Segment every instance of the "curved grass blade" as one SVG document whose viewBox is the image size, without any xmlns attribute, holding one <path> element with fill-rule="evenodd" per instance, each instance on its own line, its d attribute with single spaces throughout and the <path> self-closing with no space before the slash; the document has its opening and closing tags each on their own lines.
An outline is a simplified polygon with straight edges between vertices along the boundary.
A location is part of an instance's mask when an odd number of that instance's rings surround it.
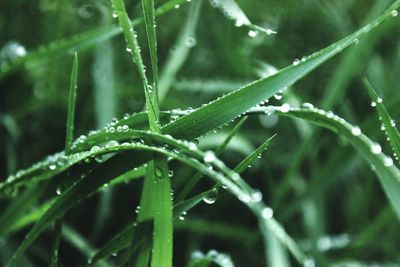
<svg viewBox="0 0 400 267">
<path fill-rule="evenodd" d="M 350 35 L 320 51 L 311 55 L 300 62 L 295 61 L 294 64 L 283 69 L 271 76 L 256 81 L 250 84 L 224 96 L 202 107 L 197 109 L 190 114 L 182 117 L 174 122 L 167 125 L 162 128 L 162 133 L 167 133 L 180 138 L 192 138 L 196 136 L 201 135 L 244 113 L 250 108 L 273 96 L 278 90 L 291 85 L 309 73 L 323 63 L 353 44 L 355 39 L 360 39 L 387 19 L 392 18 L 391 11 L 400 6 L 400 1 L 396 1 L 392 6 L 376 19 L 359 30 Z"/>
<path fill-rule="evenodd" d="M 204 159 L 206 154 L 197 149 L 181 141 L 179 141 L 153 133 L 148 133 L 152 136 L 164 141 L 170 145 L 184 150 L 190 157 L 175 153 L 162 148 L 140 144 L 132 144 L 128 143 L 121 145 L 110 146 L 97 152 L 99 153 L 110 152 L 108 153 L 121 152 L 125 150 L 139 150 L 152 152 L 161 154 L 165 156 L 170 156 L 200 171 L 227 187 L 229 191 L 235 195 L 252 210 L 259 220 L 261 225 L 271 230 L 283 244 L 285 244 L 299 262 L 304 262 L 306 258 L 294 241 L 290 238 L 279 224 L 272 218 L 266 218 L 263 214 L 265 206 L 259 198 L 257 201 L 252 201 L 252 194 L 254 191 L 242 180 L 238 174 L 230 170 L 220 161 L 216 158 L 211 161 L 206 160 L 206 163 L 221 171 L 224 175 L 193 158 L 194 157 Z M 142 152 L 142 157 L 134 156 L 135 152 L 124 152 L 108 160 L 97 168 L 87 177 L 80 180 L 59 197 L 51 207 L 33 227 L 17 250 L 7 266 L 14 266 L 28 247 L 47 226 L 52 221 L 56 219 L 80 201 L 88 197 L 104 184 L 108 182 L 123 172 L 123 169 L 132 164 L 138 165 L 149 160 L 150 155 Z M 121 168 L 110 168 L 110 166 L 118 166 Z"/>
<path fill-rule="evenodd" d="M 367 136 L 363 134 L 359 128 L 350 124 L 343 119 L 329 112 L 315 108 L 310 109 L 300 108 L 292 108 L 288 111 L 282 112 L 281 107 L 272 107 L 272 110 L 276 111 L 278 115 L 300 118 L 328 129 L 349 140 L 354 147 L 363 155 L 373 167 L 386 194 L 398 218 L 400 219 L 400 170 L 393 164 L 393 160 L 389 157 L 382 153 L 380 145 L 371 141 Z M 271 112 L 271 107 L 265 108 L 255 108 L 250 111 L 250 113 L 264 113 L 267 111 Z"/>
<path fill-rule="evenodd" d="M 202 2 L 202 0 L 196 0 L 191 6 L 188 13 L 184 26 L 180 32 L 176 45 L 175 44 L 176 49 L 170 53 L 164 66 L 162 70 L 158 88 L 159 90 L 159 100 L 161 103 L 166 96 L 179 70 L 184 63 L 189 53 L 192 44 L 188 45 L 188 40 L 193 40 L 195 34 L 195 30 L 198 20 Z"/>
<path fill-rule="evenodd" d="M 392 147 L 394 154 L 395 158 L 399 161 L 400 151 L 400 134 L 393 119 L 390 116 L 385 106 L 382 101 L 382 98 L 378 96 L 371 84 L 367 79 L 363 79 L 364 84 L 367 89 L 372 100 L 372 104 L 370 105 L 376 106 L 379 116 L 383 123 L 382 127 L 384 130 Z"/>
</svg>

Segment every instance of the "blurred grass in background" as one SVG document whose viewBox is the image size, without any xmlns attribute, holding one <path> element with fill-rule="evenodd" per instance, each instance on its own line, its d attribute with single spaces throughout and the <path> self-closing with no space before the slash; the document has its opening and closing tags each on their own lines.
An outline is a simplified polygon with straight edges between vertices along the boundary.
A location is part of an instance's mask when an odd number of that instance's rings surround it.
<svg viewBox="0 0 400 267">
<path fill-rule="evenodd" d="M 384 264 L 399 263 L 400 230 L 396 219 L 369 164 L 344 140 L 325 130 L 317 130 L 306 122 L 272 116 L 251 116 L 221 156 L 228 166 L 234 166 L 272 134 L 278 134 L 268 151 L 243 175 L 250 184 L 263 192 L 264 199 L 274 210 L 274 215 L 305 250 L 315 257 L 319 267 L 346 261 L 362 264 L 377 262 Z M 353 32 L 380 14 L 392 1 L 333 0 L 329 1 L 304 0 L 294 1 L 236 1 L 252 23 L 278 31 L 272 35 L 258 34 L 252 38 L 247 27 L 238 27 L 209 1 L 203 1 L 198 18 L 190 10 L 193 3 L 186 3 L 157 19 L 158 50 L 161 75 L 169 74 L 170 80 L 164 82 L 166 94 L 161 104 L 161 110 L 195 107 L 285 66 Z M 71 40 L 71 36 L 115 23 L 109 1 L 15 0 L 0 3 L 0 82 L 0 177 L 4 177 L 41 159 L 63 149 L 71 58 L 74 50 L 40 54 L 19 64 L 14 64 L 28 53 L 57 40 Z M 357 44 L 322 66 L 283 93 L 270 100 L 271 104 L 289 103 L 295 105 L 306 102 L 334 111 L 362 129 L 377 141 L 383 141 L 386 137 L 379 127 L 378 116 L 370 105 L 370 99 L 360 79 L 367 75 L 375 85 L 394 119 L 399 118 L 400 36 L 399 18 L 381 26 Z M 75 126 L 77 136 L 102 127 L 114 117 L 121 118 L 127 113 L 142 111 L 144 104 L 141 81 L 131 63 L 122 37 L 86 43 L 80 48 L 79 85 Z M 174 266 L 185 266 L 192 252 L 198 250 L 205 252 L 214 249 L 230 255 L 236 266 L 263 266 L 264 258 L 261 239 L 257 230 L 257 223 L 245 207 L 223 191 L 214 205 L 203 204 L 190 211 L 184 220 L 175 222 Z M 99 247 L 135 218 L 135 209 L 139 202 L 142 181 L 134 181 L 93 196 L 65 215 L 65 222 L 94 247 Z M 83 251 L 90 254 L 90 248 L 79 249 L 70 242 L 74 235 L 66 233 L 61 243 L 60 266 L 80 266 L 85 260 Z M 44 266 L 48 260 L 51 235 L 50 231 L 40 237 L 28 254 L 26 266 Z M 0 239 L 0 265 L 5 265 L 26 231 Z M 182 189 L 191 170 L 176 162 L 169 167 L 174 171 L 173 188 L 177 193 Z M 215 149 L 230 130 L 225 128 L 201 139 L 199 146 L 205 149 Z M 136 26 L 145 63 L 149 63 L 144 24 Z M 125 1 L 130 17 L 141 17 L 140 1 Z M 204 179 L 194 192 L 201 193 L 213 184 Z M 17 66 L 11 71 L 5 68 L 11 64 Z M 1 210 L 8 202 L 1 199 Z M 392 153 L 388 145 L 382 150 Z M 159 6 L 165 1 L 156 1 L 154 5 Z M 94 40 L 98 35 L 94 34 L 89 40 Z"/>
</svg>

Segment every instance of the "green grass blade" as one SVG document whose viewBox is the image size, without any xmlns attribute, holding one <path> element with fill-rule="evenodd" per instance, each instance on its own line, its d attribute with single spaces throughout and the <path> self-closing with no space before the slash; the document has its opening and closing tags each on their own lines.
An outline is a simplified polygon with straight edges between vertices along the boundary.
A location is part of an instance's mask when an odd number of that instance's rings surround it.
<svg viewBox="0 0 400 267">
<path fill-rule="evenodd" d="M 74 56 L 71 76 L 70 85 L 69 95 L 68 106 L 67 120 L 66 127 L 66 133 L 65 150 L 65 154 L 68 155 L 71 153 L 73 137 L 74 124 L 75 112 L 76 94 L 77 90 L 78 65 L 78 54 L 75 52 Z"/>
<path fill-rule="evenodd" d="M 256 35 L 259 31 L 269 35 L 276 33 L 276 32 L 268 28 L 261 27 L 252 23 L 241 8 L 240 7 L 235 1 L 236 0 L 212 0 L 211 2 L 213 6 L 219 8 L 225 16 L 234 21 L 236 27 L 240 27 L 244 25 L 245 26 L 254 31 L 253 32 L 248 34 L 252 34 Z"/>
<path fill-rule="evenodd" d="M 150 53 L 151 62 L 153 79 L 152 84 L 154 90 L 153 97 L 153 102 L 157 111 L 159 110 L 158 105 L 158 62 L 157 49 L 156 30 L 155 32 L 156 24 L 154 8 L 154 0 L 141 0 L 142 4 L 147 37 Z"/>
<path fill-rule="evenodd" d="M 155 156 L 154 162 L 155 165 L 153 174 L 154 178 L 154 192 L 155 192 L 153 200 L 155 204 L 154 207 L 154 229 L 152 253 L 151 264 L 152 267 L 172 267 L 173 233 L 173 218 L 172 205 L 171 186 L 168 171 L 168 166 L 166 157 L 160 156 Z"/>
<path fill-rule="evenodd" d="M 34 51 L 29 53 L 25 56 L 18 59 L 9 64 L 3 65 L 0 69 L 0 79 L 6 76 L 16 69 L 20 68 L 27 63 L 36 62 L 70 53 L 72 51 L 79 51 L 85 48 L 98 44 L 100 44 L 104 41 L 108 40 L 122 32 L 121 28 L 113 25 L 109 25 L 77 34 L 67 38 L 56 41 L 44 46 L 40 47 Z M 182 5 L 188 2 L 186 0 L 170 0 L 156 9 L 155 16 L 160 16 L 174 10 L 176 5 Z M 143 24 L 143 18 L 139 17 L 132 21 L 133 26 Z"/>
<path fill-rule="evenodd" d="M 170 53 L 164 66 L 162 70 L 158 88 L 159 90 L 159 101 L 162 102 L 166 96 L 178 72 L 183 65 L 188 55 L 191 48 L 188 44 L 188 40 L 192 40 L 189 38 L 194 38 L 195 34 L 195 30 L 198 20 L 202 2 L 202 0 L 196 0 L 191 6 L 185 22 L 184 26 L 180 32 L 174 51 Z"/>
<path fill-rule="evenodd" d="M 146 108 L 148 113 L 150 129 L 157 132 L 159 127 L 158 124 L 158 112 L 155 105 L 152 100 L 153 100 L 153 95 L 151 91 L 151 86 L 149 85 L 147 77 L 145 73 L 146 68 L 144 64 L 140 53 L 140 49 L 137 38 L 137 35 L 126 11 L 124 1 L 122 0 L 112 0 L 113 8 L 117 14 L 119 21 L 121 27 L 126 40 L 127 46 L 127 50 L 132 56 L 133 61 L 136 65 L 141 79 L 143 84 L 146 102 Z"/>
<path fill-rule="evenodd" d="M 328 129 L 349 140 L 354 147 L 366 158 L 373 168 L 376 173 L 391 204 L 398 218 L 400 219 L 400 170 L 393 164 L 393 160 L 389 157 L 382 153 L 380 145 L 370 140 L 367 136 L 363 134 L 358 126 L 354 126 L 350 124 L 343 119 L 329 112 L 315 108 L 310 109 L 300 108 L 292 108 L 287 112 L 282 112 L 280 107 L 275 109 L 279 115 L 301 118 L 315 124 Z M 249 112 L 264 113 L 267 108 L 267 110 L 271 111 L 270 107 L 266 108 L 256 108 Z"/>
<path fill-rule="evenodd" d="M 52 251 L 51 258 L 50 267 L 57 267 L 59 264 L 58 253 L 59 255 L 59 246 L 61 237 L 62 229 L 62 219 L 59 219 L 55 221 L 54 226 L 54 234 L 53 238 Z"/>
<path fill-rule="evenodd" d="M 262 144 L 253 152 L 249 155 L 243 160 L 235 167 L 234 171 L 238 173 L 241 173 L 247 169 L 252 163 L 255 160 L 267 149 L 270 144 L 272 140 L 276 135 L 276 134 L 269 138 Z"/>
<path fill-rule="evenodd" d="M 382 98 L 378 96 L 371 84 L 367 79 L 363 79 L 364 84 L 367 89 L 372 100 L 372 104 L 370 105 L 376 106 L 377 111 L 382 121 L 384 130 L 392 147 L 395 157 L 399 162 L 400 150 L 400 134 L 393 119 L 390 116 L 385 106 L 382 101 Z"/>
<path fill-rule="evenodd" d="M 235 118 L 245 112 L 250 108 L 273 96 L 276 92 L 283 88 L 291 85 L 309 73 L 323 63 L 353 44 L 355 39 L 360 39 L 387 19 L 392 18 L 391 11 L 400 6 L 400 1 L 396 1 L 393 5 L 380 16 L 372 22 L 354 33 L 308 57 L 303 62 L 297 62 L 283 69 L 271 76 L 256 81 L 250 84 L 224 96 L 194 111 L 190 114 L 182 117 L 174 122 L 167 125 L 162 128 L 162 133 L 167 133 L 180 138 L 191 138 L 206 133 L 222 124 Z"/>
<path fill-rule="evenodd" d="M 157 147 L 144 145 L 141 143 L 128 143 L 120 145 L 109 146 L 99 150 L 95 153 L 109 153 L 122 152 L 126 150 L 139 150 L 162 154 L 164 156 L 170 156 L 194 168 L 227 187 L 229 191 L 250 208 L 256 215 L 259 219 L 261 224 L 271 230 L 283 244 L 287 246 L 299 262 L 303 262 L 306 258 L 296 244 L 286 233 L 276 220 L 271 218 L 266 219 L 263 213 L 265 206 L 260 200 L 252 201 L 252 194 L 254 191 L 241 179 L 239 175 L 230 170 L 220 161 L 214 157 L 212 162 L 208 160 L 207 154 L 190 145 L 183 142 L 175 140 L 167 136 L 162 136 L 158 134 L 145 132 L 154 138 L 153 142 L 159 140 L 163 141 L 172 146 L 183 150 L 191 156 L 189 157 Z M 104 184 L 119 176 L 130 165 L 138 165 L 149 160 L 151 154 L 141 153 L 141 158 L 133 152 L 127 152 L 118 155 L 110 159 L 91 172 L 88 177 L 83 178 L 62 194 L 51 207 L 33 227 L 17 250 L 7 266 L 15 266 L 18 261 L 24 252 L 43 230 L 54 220 L 58 218 L 67 210 L 71 208 L 80 201 L 88 197 Z M 200 160 L 207 159 L 207 164 L 211 164 L 214 168 L 210 169 L 207 165 L 192 157 L 198 157 Z M 164 202 L 167 207 L 170 200 L 161 199 L 167 194 L 163 194 L 160 199 L 160 203 Z M 166 192 L 167 186 L 162 185 Z M 167 242 L 172 242 L 172 240 L 163 240 Z M 223 174 L 215 170 L 220 170 Z M 161 230 L 165 231 L 164 226 Z M 169 235 L 168 231 L 165 236 Z"/>
<path fill-rule="evenodd" d="M 247 119 L 247 117 L 244 117 L 235 125 L 224 140 L 217 148 L 215 151 L 215 156 L 219 156 L 221 152 L 225 149 L 228 144 L 237 133 Z M 181 201 L 187 197 L 188 195 L 200 180 L 202 178 L 202 174 L 198 172 L 190 179 L 190 180 L 185 186 L 177 197 L 177 201 Z"/>
</svg>

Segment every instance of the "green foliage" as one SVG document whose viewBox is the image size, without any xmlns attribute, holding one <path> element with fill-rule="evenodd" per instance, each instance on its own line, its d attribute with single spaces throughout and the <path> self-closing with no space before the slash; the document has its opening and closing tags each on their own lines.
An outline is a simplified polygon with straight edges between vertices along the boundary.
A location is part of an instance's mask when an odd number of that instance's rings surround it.
<svg viewBox="0 0 400 267">
<path fill-rule="evenodd" d="M 397 250 L 400 212 L 400 135 L 395 123 L 400 97 L 396 94 L 397 80 L 393 74 L 400 72 L 400 51 L 396 46 L 400 1 L 378 1 L 371 8 L 362 1 L 338 1 L 334 2 L 299 1 L 171 0 L 162 3 L 152 0 L 131 1 L 125 0 L 71 2 L 40 0 L 37 8 L 43 17 L 8 16 L 28 4 L 22 2 L 8 3 L 9 10 L 1 10 L 0 28 L 4 45 L 0 51 L 0 82 L 4 101 L 0 110 L 1 142 L 1 176 L 8 177 L 0 181 L 0 266 L 139 266 L 144 267 L 199 266 L 337 266 L 378 264 L 384 266 L 400 260 Z M 365 72 L 373 82 L 374 87 L 364 78 L 370 100 L 360 81 Z M 71 77 L 65 70 L 70 68 L 70 54 L 79 50 L 80 58 L 74 53 Z M 41 33 L 34 36 L 29 35 L 32 21 Z M 14 41 L 12 36 L 19 36 L 29 49 Z M 394 158 L 383 152 L 390 147 Z M 122 32 L 123 38 L 111 39 Z M 363 21 L 358 29 L 353 23 Z M 69 93 L 65 88 L 70 77 Z"/>
</svg>

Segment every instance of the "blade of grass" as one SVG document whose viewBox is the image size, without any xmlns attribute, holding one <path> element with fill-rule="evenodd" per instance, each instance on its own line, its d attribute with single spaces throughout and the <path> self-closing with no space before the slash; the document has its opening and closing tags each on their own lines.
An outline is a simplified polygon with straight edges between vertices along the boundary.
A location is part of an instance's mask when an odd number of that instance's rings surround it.
<svg viewBox="0 0 400 267">
<path fill-rule="evenodd" d="M 256 105 L 274 95 L 278 90 L 291 85 L 300 79 L 326 61 L 353 44 L 355 39 L 359 39 L 366 35 L 388 18 L 392 18 L 391 11 L 400 6 L 400 1 L 396 1 L 392 6 L 376 19 L 359 30 L 322 50 L 306 58 L 304 62 L 296 63 L 283 69 L 271 76 L 256 81 L 250 84 L 224 96 L 202 107 L 197 109 L 188 115 L 184 116 L 162 128 L 162 133 L 167 133 L 180 138 L 191 138 L 206 133 L 224 123 L 231 120 L 245 112 L 251 107 Z"/>
<path fill-rule="evenodd" d="M 154 0 L 142 0 L 142 5 L 146 30 L 148 43 L 150 54 L 152 70 L 153 79 L 152 84 L 154 91 L 152 100 L 155 106 L 155 110 L 159 111 L 158 104 L 158 62 L 157 49 L 156 30 L 155 32 L 156 25 L 154 7 Z"/>
<path fill-rule="evenodd" d="M 267 111 L 271 112 L 271 108 L 276 111 L 278 115 L 293 117 L 295 117 L 306 120 L 312 123 L 328 129 L 349 140 L 354 147 L 366 158 L 373 168 L 377 175 L 389 200 L 390 203 L 396 213 L 397 216 L 400 220 L 400 170 L 393 164 L 393 160 L 381 152 L 381 148 L 379 144 L 373 142 L 365 135 L 361 131 L 359 127 L 351 125 L 343 119 L 326 111 L 315 108 L 308 109 L 304 108 L 292 108 L 288 111 L 282 112 L 281 108 L 268 107 L 266 108 L 254 108 L 249 112 L 259 114 Z"/>
<path fill-rule="evenodd" d="M 233 0 L 212 0 L 210 1 L 212 5 L 213 6 L 219 8 L 225 16 L 234 21 L 236 27 L 246 26 L 246 27 L 257 32 L 259 31 L 264 33 L 268 35 L 275 34 L 276 32 L 268 28 L 261 27 L 252 23 L 237 3 Z"/>
<path fill-rule="evenodd" d="M 228 144 L 236 134 L 245 122 L 247 119 L 247 117 L 244 117 L 234 126 L 225 139 L 217 148 L 215 151 L 215 155 L 218 156 Z M 189 181 L 185 186 L 177 197 L 176 199 L 178 202 L 181 201 L 187 197 L 188 195 L 200 180 L 202 178 L 202 174 L 198 172 L 189 180 Z"/>
<path fill-rule="evenodd" d="M 272 218 L 267 219 L 262 215 L 265 207 L 262 201 L 251 202 L 251 193 L 254 192 L 240 177 L 239 175 L 230 170 L 220 161 L 216 157 L 210 164 L 224 173 L 226 177 L 195 159 L 157 147 L 144 145 L 140 143 L 136 144 L 128 144 L 110 146 L 104 149 L 100 149 L 97 153 L 103 153 L 106 151 L 110 153 L 119 152 L 126 150 L 136 149 L 159 153 L 165 156 L 170 156 L 199 170 L 219 183 L 223 184 L 245 204 L 250 208 L 259 219 L 261 225 L 270 229 L 277 237 L 282 242 L 287 246 L 299 262 L 303 262 L 306 258 L 296 244 L 286 233 L 276 220 Z M 58 198 L 52 206 L 35 225 L 28 234 L 23 242 L 19 247 L 7 266 L 14 266 L 26 249 L 46 227 L 51 221 L 57 218 L 80 201 L 95 192 L 97 188 L 113 179 L 117 174 L 122 172 L 122 169 L 110 168 L 110 166 L 124 166 L 128 161 L 131 165 L 133 158 L 137 163 L 144 162 L 149 159 L 142 154 L 142 158 L 137 157 L 131 158 L 136 153 L 123 153 L 110 159 L 101 165 L 86 177 L 80 180 Z M 206 154 L 197 149 L 176 140 L 153 133 L 148 133 L 149 135 L 164 141 L 168 144 L 184 150 L 191 155 L 204 159 Z"/>
<path fill-rule="evenodd" d="M 74 55 L 70 83 L 69 95 L 68 104 L 68 109 L 66 125 L 66 131 L 65 152 L 66 156 L 71 154 L 73 136 L 74 128 L 75 112 L 77 89 L 78 65 L 78 55 L 76 51 Z M 51 258 L 50 263 L 50 267 L 55 267 L 59 265 L 59 258 L 58 260 L 60 239 L 62 230 L 62 217 L 55 221 L 54 226 L 54 232 L 52 250 Z"/>
<path fill-rule="evenodd" d="M 112 0 L 112 6 L 118 17 L 119 23 L 121 27 L 126 40 L 127 46 L 127 51 L 130 52 L 133 61 L 137 67 L 139 74 L 143 84 L 146 102 L 146 107 L 149 120 L 150 130 L 158 132 L 158 113 L 156 109 L 156 106 L 153 102 L 153 94 L 151 91 L 152 87 L 149 85 L 147 77 L 145 73 L 146 68 L 143 62 L 142 57 L 140 53 L 140 48 L 137 39 L 137 35 L 135 31 L 132 23 L 126 11 L 124 1 L 122 0 Z"/>
<path fill-rule="evenodd" d="M 59 56 L 70 53 L 72 51 L 79 51 L 83 49 L 103 42 L 123 32 L 120 27 L 114 25 L 110 25 L 74 35 L 74 36 L 56 41 L 44 46 L 39 47 L 36 51 L 30 52 L 25 56 L 17 59 L 9 64 L 4 64 L 0 70 L 0 79 L 11 73 L 13 71 L 23 66 L 27 63 L 32 63 Z M 170 0 L 156 9 L 155 16 L 160 16 L 173 10 L 175 10 L 175 5 L 182 5 L 188 2 L 185 0 Z M 143 23 L 143 18 L 140 17 L 131 22 L 135 26 Z"/>
<path fill-rule="evenodd" d="M 190 7 L 184 26 L 180 32 L 178 39 L 175 45 L 176 49 L 170 53 L 162 70 L 160 79 L 159 84 L 159 101 L 162 102 L 168 93 L 172 83 L 175 79 L 178 72 L 181 68 L 187 57 L 191 48 L 187 43 L 189 38 L 194 38 L 195 34 L 195 30 L 198 20 L 202 2 L 202 0 L 196 0 Z"/>
<path fill-rule="evenodd" d="M 382 101 L 382 98 L 379 97 L 369 81 L 365 77 L 363 80 L 364 84 L 367 89 L 370 96 L 372 100 L 373 105 L 376 106 L 377 111 L 382 122 L 384 127 L 384 130 L 392 147 L 395 157 L 399 162 L 400 150 L 400 136 L 399 132 L 396 127 L 394 120 L 390 116 L 385 106 Z"/>
</svg>

